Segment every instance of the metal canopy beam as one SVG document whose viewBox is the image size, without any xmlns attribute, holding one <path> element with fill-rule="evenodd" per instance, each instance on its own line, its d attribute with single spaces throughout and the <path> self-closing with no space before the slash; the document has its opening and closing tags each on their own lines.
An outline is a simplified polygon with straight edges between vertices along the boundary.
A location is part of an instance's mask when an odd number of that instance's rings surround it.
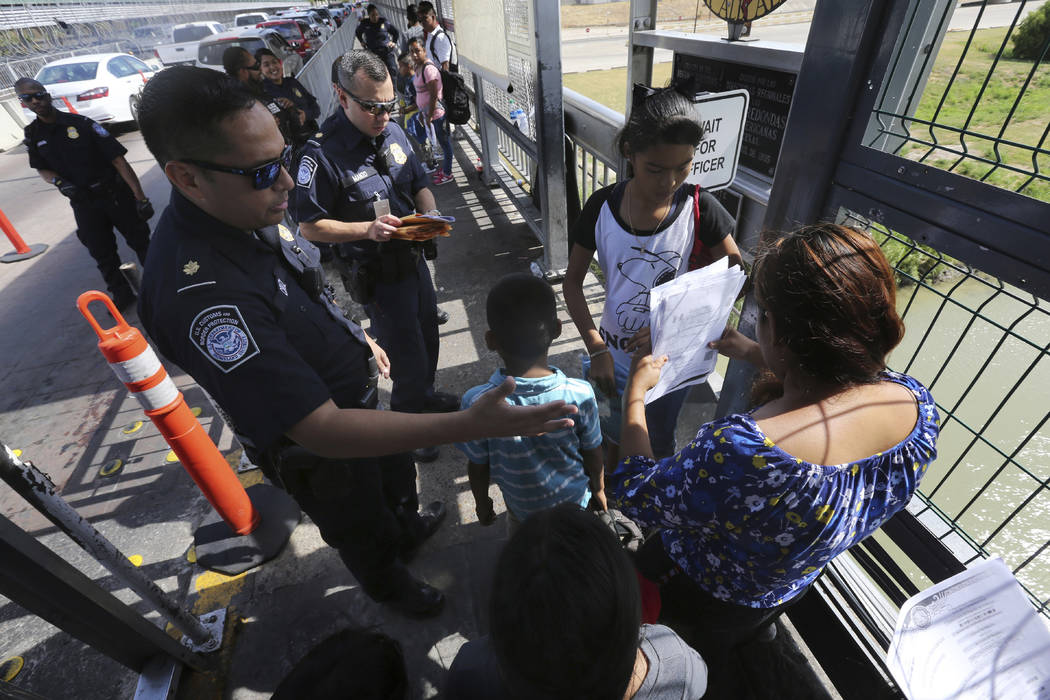
<svg viewBox="0 0 1050 700">
<path fill-rule="evenodd" d="M 716 37 L 671 30 L 639 30 L 633 32 L 633 41 L 637 46 L 669 50 L 680 53 L 736 63 L 742 65 L 770 68 L 787 72 L 797 72 L 801 69 L 803 52 L 800 44 L 758 40 L 743 42 L 732 42 Z"/>
<path fill-rule="evenodd" d="M 536 59 L 536 139 L 538 158 L 541 211 L 543 215 L 544 249 L 544 264 L 547 273 L 557 277 L 563 274 L 568 262 L 568 217 L 566 191 L 565 129 L 562 99 L 562 78 L 559 0 L 532 0 L 534 16 Z"/>
<path fill-rule="evenodd" d="M 210 664 L 205 658 L 188 650 L 82 573 L 5 518 L 0 518 L 0 593 L 32 613 L 51 623 L 133 670 L 141 672 L 150 659 L 158 655 L 168 655 L 197 670 L 209 670 Z"/>
</svg>

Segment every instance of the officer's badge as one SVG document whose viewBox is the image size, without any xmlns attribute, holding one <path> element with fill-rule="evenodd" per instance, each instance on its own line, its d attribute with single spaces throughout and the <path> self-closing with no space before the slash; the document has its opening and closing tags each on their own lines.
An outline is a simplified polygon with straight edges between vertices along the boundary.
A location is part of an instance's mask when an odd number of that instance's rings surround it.
<svg viewBox="0 0 1050 700">
<path fill-rule="evenodd" d="M 293 89 L 293 91 L 294 95 L 298 98 L 300 98 L 302 97 L 302 93 L 297 89 Z"/>
<path fill-rule="evenodd" d="M 389 151 L 394 160 L 399 165 L 404 165 L 407 161 L 407 155 L 397 142 L 391 144 Z"/>
<path fill-rule="evenodd" d="M 67 129 L 67 136 L 71 139 L 75 139 L 79 138 L 79 133 L 75 126 L 69 126 Z"/>
<path fill-rule="evenodd" d="M 321 138 L 324 136 L 323 132 L 317 132 L 314 136 L 314 138 Z"/>
<path fill-rule="evenodd" d="M 286 283 L 281 279 L 277 277 L 277 285 L 279 290 L 283 295 L 288 296 L 288 293 Z"/>
<path fill-rule="evenodd" d="M 96 134 L 102 137 L 109 137 L 110 133 L 101 125 L 97 123 L 93 123 L 92 127 Z"/>
<path fill-rule="evenodd" d="M 309 188 L 312 183 L 317 167 L 317 163 L 311 156 L 302 156 L 297 174 L 297 185 Z"/>
<path fill-rule="evenodd" d="M 195 346 L 213 364 L 226 374 L 261 352 L 259 348 L 246 325 L 239 309 L 233 305 L 220 305 L 207 308 L 199 313 L 192 322 L 189 335 Z"/>
<path fill-rule="evenodd" d="M 294 242 L 294 236 L 287 227 L 282 224 L 278 224 L 278 230 L 279 234 L 282 239 L 289 242 Z"/>
<path fill-rule="evenodd" d="M 199 271 L 200 267 L 197 261 L 191 260 L 184 265 L 182 269 L 184 274 L 191 276 L 195 274 Z"/>
</svg>

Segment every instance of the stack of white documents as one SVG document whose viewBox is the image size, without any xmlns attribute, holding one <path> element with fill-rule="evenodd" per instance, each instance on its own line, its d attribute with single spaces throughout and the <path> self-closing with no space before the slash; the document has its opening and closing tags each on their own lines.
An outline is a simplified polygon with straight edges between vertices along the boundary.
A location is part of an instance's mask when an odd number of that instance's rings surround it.
<svg viewBox="0 0 1050 700">
<path fill-rule="evenodd" d="M 714 369 L 718 352 L 707 347 L 709 343 L 720 338 L 732 311 L 733 305 L 743 286 L 746 276 L 740 267 L 728 267 L 728 258 L 723 258 L 703 268 L 689 272 L 667 283 L 650 289 L 650 319 L 653 354 L 656 358 L 667 354 L 669 359 L 662 371 L 659 382 L 646 395 L 646 404 L 679 388 L 703 382 Z"/>
</svg>

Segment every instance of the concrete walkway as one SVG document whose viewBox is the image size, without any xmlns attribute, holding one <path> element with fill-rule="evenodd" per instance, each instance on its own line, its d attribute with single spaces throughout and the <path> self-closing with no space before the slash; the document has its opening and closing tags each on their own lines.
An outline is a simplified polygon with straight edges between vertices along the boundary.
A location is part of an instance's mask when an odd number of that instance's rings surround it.
<svg viewBox="0 0 1050 700">
<path fill-rule="evenodd" d="M 144 415 L 119 384 L 96 348 L 96 337 L 73 305 L 80 292 L 102 286 L 92 261 L 75 237 L 72 213 L 64 197 L 29 170 L 24 147 L 0 155 L 0 205 L 28 242 L 50 244 L 48 252 L 32 261 L 0 266 L 0 438 L 51 476 L 65 499 L 166 591 L 198 614 L 228 605 L 240 624 L 222 652 L 225 672 L 213 677 L 183 677 L 180 697 L 265 698 L 305 652 L 333 633 L 350 626 L 376 626 L 403 643 L 414 698 L 435 696 L 459 645 L 482 632 L 484 600 L 493 561 L 505 537 L 504 517 L 487 529 L 477 524 L 462 457 L 453 446 L 443 447 L 439 461 L 419 468 L 420 501 L 445 500 L 451 513 L 444 527 L 423 548 L 411 568 L 447 593 L 448 605 L 440 617 L 412 622 L 372 603 L 306 519 L 278 559 L 236 578 L 203 571 L 192 562 L 192 534 L 210 509 L 178 462 L 167 461 L 168 448 L 151 423 L 125 434 Z M 434 188 L 441 210 L 458 218 L 453 235 L 439 243 L 441 253 L 433 268 L 439 303 L 452 317 L 443 328 L 439 386 L 459 393 L 489 377 L 499 358 L 484 349 L 484 300 L 491 285 L 504 274 L 526 270 L 541 251 L 502 191 L 476 190 L 461 166 L 473 168 L 460 151 L 455 184 Z M 0 661 L 19 655 L 26 663 L 11 683 L 49 698 L 131 698 L 137 675 L 0 597 Z M 121 599 L 165 626 L 134 594 L 0 482 L 0 512 Z M 236 464 L 239 449 L 200 389 L 173 364 L 166 366 L 222 451 Z M 151 159 L 137 131 L 120 137 L 159 212 L 169 196 L 169 185 Z M 578 377 L 580 344 L 570 325 L 552 350 L 552 362 Z M 117 457 L 125 463 L 120 474 L 102 478 L 98 470 Z M 246 485 L 262 479 L 254 470 L 240 476 Z M 599 302 L 601 289 L 595 284 L 587 293 Z M 125 261 L 134 257 L 122 246 Z"/>
<path fill-rule="evenodd" d="M 497 488 L 491 490 L 500 518 L 489 528 L 477 523 L 462 456 L 451 446 L 442 447 L 439 461 L 419 468 L 420 502 L 443 499 L 450 509 L 446 524 L 420 551 L 410 568 L 448 595 L 442 615 L 426 621 L 409 620 L 371 602 L 306 518 L 277 559 L 232 578 L 196 566 L 192 535 L 211 509 L 151 424 L 135 427 L 144 417 L 136 401 L 117 383 L 96 347 L 95 336 L 74 306 L 77 295 L 102 284 L 90 258 L 75 237 L 71 210 L 56 190 L 31 175 L 23 148 L 0 155 L 0 205 L 29 243 L 49 243 L 48 253 L 29 262 L 0 266 L 0 438 L 52 477 L 62 496 L 172 597 L 197 615 L 227 607 L 230 621 L 216 672 L 209 675 L 183 673 L 178 698 L 254 700 L 268 697 L 305 653 L 336 632 L 351 627 L 374 627 L 401 641 L 410 682 L 409 699 L 439 697 L 446 671 L 461 644 L 485 632 L 487 593 L 496 558 L 506 538 L 504 507 Z M 504 191 L 481 188 L 473 175 L 475 156 L 465 141 L 456 141 L 455 183 L 434 189 L 442 212 L 458 219 L 451 238 L 439 241 L 440 256 L 432 266 L 440 305 L 452 318 L 441 330 L 442 349 L 437 382 L 443 390 L 461 392 L 488 378 L 499 359 L 483 345 L 485 295 L 500 276 L 526 270 L 542 251 Z M 0 596 L 0 679 L 43 697 L 108 700 L 134 697 L 137 674 Z M 749 697 L 832 698 L 786 624 L 776 642 L 742 651 L 739 673 L 760 686 Z M 165 621 L 1 482 L 0 512 L 125 603 L 164 628 Z M 171 363 L 165 364 L 191 405 L 201 410 L 201 422 L 234 466 L 241 451 L 201 390 Z M 171 190 L 135 131 L 120 137 L 159 213 Z M 572 376 L 579 376 L 581 344 L 562 305 L 565 333 L 552 346 L 551 361 Z M 679 442 L 688 440 L 714 412 L 702 389 L 687 405 L 679 424 Z M 584 290 L 596 315 L 603 300 L 603 289 L 591 276 Z M 104 478 L 98 471 L 118 458 L 125 465 L 118 474 Z M 263 480 L 258 470 L 239 474 L 246 487 Z M 13 677 L 18 657 L 25 663 Z"/>
</svg>

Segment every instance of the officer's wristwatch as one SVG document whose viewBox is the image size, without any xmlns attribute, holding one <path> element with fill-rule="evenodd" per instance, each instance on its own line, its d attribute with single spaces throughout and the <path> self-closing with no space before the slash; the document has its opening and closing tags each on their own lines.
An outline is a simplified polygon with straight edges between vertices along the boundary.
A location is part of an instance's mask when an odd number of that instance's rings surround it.
<svg viewBox="0 0 1050 700">
<path fill-rule="evenodd" d="M 424 214 L 426 216 L 439 216 L 442 214 L 441 213 L 437 208 L 426 211 Z"/>
</svg>

